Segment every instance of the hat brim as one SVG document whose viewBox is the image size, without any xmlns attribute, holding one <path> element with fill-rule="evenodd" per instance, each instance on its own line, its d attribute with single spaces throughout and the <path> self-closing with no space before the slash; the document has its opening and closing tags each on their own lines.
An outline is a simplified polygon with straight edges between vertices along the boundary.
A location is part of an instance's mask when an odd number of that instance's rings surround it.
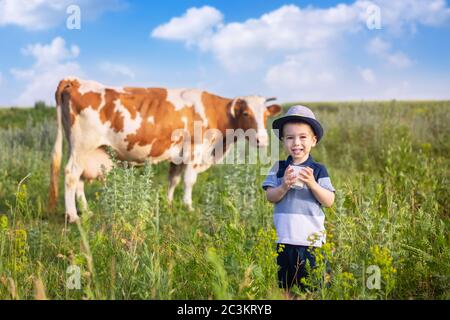
<svg viewBox="0 0 450 320">
<path fill-rule="evenodd" d="M 317 138 L 317 142 L 319 142 L 323 136 L 324 131 L 321 125 L 317 120 L 307 117 L 305 117 L 297 115 L 290 115 L 288 116 L 282 117 L 277 119 L 273 121 L 272 125 L 272 129 L 273 129 L 276 136 L 281 140 L 282 136 L 282 131 L 281 131 L 284 125 L 288 122 L 296 122 L 294 121 L 304 122 L 310 125 L 312 128 Z"/>
</svg>

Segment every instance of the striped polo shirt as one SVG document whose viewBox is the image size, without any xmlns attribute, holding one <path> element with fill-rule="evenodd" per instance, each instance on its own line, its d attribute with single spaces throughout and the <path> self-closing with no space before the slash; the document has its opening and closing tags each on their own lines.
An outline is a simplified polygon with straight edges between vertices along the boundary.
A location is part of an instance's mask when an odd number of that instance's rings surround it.
<svg viewBox="0 0 450 320">
<path fill-rule="evenodd" d="M 290 189 L 285 195 L 274 207 L 274 223 L 277 234 L 277 242 L 287 244 L 320 247 L 325 243 L 325 231 L 324 224 L 325 216 L 320 203 L 306 186 L 302 189 Z M 278 161 L 271 169 L 262 185 L 265 191 L 269 187 L 277 187 L 281 185 L 285 170 L 292 162 L 292 157 L 290 156 L 284 161 Z M 335 191 L 325 166 L 314 161 L 310 154 L 308 158 L 305 162 L 297 165 L 307 166 L 313 169 L 313 175 L 320 186 L 333 192 Z"/>
</svg>

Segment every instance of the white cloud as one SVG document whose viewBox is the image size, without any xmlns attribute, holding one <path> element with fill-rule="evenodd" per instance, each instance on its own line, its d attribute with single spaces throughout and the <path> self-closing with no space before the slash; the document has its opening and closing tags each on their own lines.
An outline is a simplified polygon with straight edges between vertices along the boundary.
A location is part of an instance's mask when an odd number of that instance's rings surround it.
<svg viewBox="0 0 450 320">
<path fill-rule="evenodd" d="M 200 38 L 213 32 L 213 28 L 221 23 L 223 19 L 223 16 L 221 12 L 214 8 L 209 6 L 204 6 L 201 8 L 190 8 L 182 17 L 174 17 L 167 23 L 159 26 L 150 33 L 152 37 L 171 40 L 182 40 L 188 43 L 199 40 Z"/>
<path fill-rule="evenodd" d="M 446 25 L 450 20 L 450 10 L 444 0 L 409 0 L 401 1 L 379 0 L 357 0 L 349 4 L 338 4 L 329 8 L 303 7 L 292 5 L 286 5 L 265 14 L 240 22 L 224 23 L 223 15 L 216 9 L 216 16 L 221 18 L 208 20 L 202 27 L 198 27 L 198 22 L 191 16 L 194 11 L 200 16 L 200 9 L 192 8 L 180 17 L 176 17 L 154 29 L 152 33 L 152 37 L 181 42 L 204 53 L 210 53 L 226 71 L 221 77 L 223 83 L 218 85 L 223 91 L 242 92 L 261 92 L 287 99 L 308 99 L 313 100 L 334 99 L 391 98 L 391 94 L 396 92 L 405 97 L 406 90 L 415 90 L 414 82 L 411 78 L 407 86 L 401 77 L 414 65 L 413 60 L 405 53 L 394 47 L 395 39 L 406 32 L 417 32 L 419 25 L 432 26 Z M 379 73 L 370 62 L 363 68 L 354 66 L 352 59 L 368 53 L 388 65 L 402 70 L 389 69 Z M 369 30 L 366 24 L 368 17 L 367 7 L 374 4 L 378 5 L 380 9 L 382 30 Z M 206 83 L 214 82 L 213 77 L 204 76 L 199 82 Z M 366 39 L 373 34 L 378 35 L 366 46 Z M 388 84 L 391 91 L 383 91 Z M 389 43 L 381 37 L 391 39 Z"/>
<path fill-rule="evenodd" d="M 13 103 L 23 106 L 29 106 L 38 100 L 43 100 L 49 104 L 54 104 L 54 94 L 56 86 L 61 79 L 68 76 L 84 76 L 80 66 L 74 59 L 79 55 L 80 49 L 74 45 L 68 48 L 63 38 L 57 37 L 49 44 L 37 44 L 29 45 L 22 50 L 22 54 L 34 57 L 35 62 L 30 69 L 11 69 L 10 71 L 16 80 L 25 81 L 25 89 Z"/>
<path fill-rule="evenodd" d="M 135 78 L 135 74 L 130 68 L 125 65 L 114 63 L 109 62 L 105 61 L 107 62 L 102 62 L 99 67 L 103 72 L 109 75 L 117 77 L 123 77 L 123 76 L 128 78 L 133 79 Z"/>
<path fill-rule="evenodd" d="M 358 22 L 363 18 L 361 9 L 356 10 L 354 6 L 341 4 L 329 9 L 316 9 L 310 8 L 302 9 L 294 5 L 285 5 L 256 19 L 250 19 L 242 23 L 235 22 L 224 25 L 217 18 L 215 30 L 209 23 L 204 34 L 200 34 L 200 29 L 193 27 L 197 32 L 189 36 L 191 27 L 186 19 L 183 24 L 174 22 L 184 18 L 187 14 L 181 18 L 174 18 L 168 23 L 158 27 L 152 32 L 153 36 L 162 28 L 170 28 L 171 33 L 167 32 L 164 38 L 171 40 L 182 40 L 189 44 L 196 40 L 195 44 L 203 51 L 210 52 L 230 71 L 236 71 L 242 69 L 250 69 L 260 66 L 267 56 L 279 54 L 291 54 L 306 49 L 314 49 L 327 47 L 345 31 L 351 31 L 360 27 Z M 184 36 L 179 36 L 179 31 Z"/>
<path fill-rule="evenodd" d="M 392 47 L 390 43 L 383 40 L 379 37 L 374 37 L 369 43 L 367 47 L 368 52 L 375 55 L 385 61 L 390 65 L 400 68 L 406 68 L 412 65 L 412 61 L 404 52 L 398 51 L 393 52 Z"/>
<path fill-rule="evenodd" d="M 380 0 L 376 1 L 358 0 L 351 4 L 339 4 L 333 7 L 323 9 L 311 7 L 302 8 L 295 5 L 286 5 L 265 14 L 258 18 L 249 19 L 243 22 L 235 22 L 224 24 L 222 14 L 217 10 L 211 7 L 191 8 L 183 16 L 172 18 L 169 22 L 156 27 L 151 33 L 153 37 L 184 42 L 188 45 L 195 45 L 204 52 L 211 52 L 218 61 L 229 71 L 237 71 L 257 69 L 276 56 L 283 58 L 307 50 L 335 49 L 348 35 L 366 30 L 367 7 L 375 3 L 380 7 L 381 21 L 383 29 L 397 33 L 409 28 L 414 29 L 417 24 L 428 25 L 439 25 L 450 21 L 450 11 L 444 0 L 416 0 L 396 1 Z M 398 67 L 408 67 L 412 62 L 404 53 L 391 51 L 385 57 L 386 61 Z M 210 15 L 210 19 L 198 22 L 204 18 L 204 9 L 215 13 Z"/>
<path fill-rule="evenodd" d="M 379 56 L 384 55 L 391 50 L 391 44 L 383 40 L 379 37 L 374 37 L 369 43 L 367 47 L 367 48 L 369 52 Z"/>
<path fill-rule="evenodd" d="M 122 0 L 91 1 L 87 0 L 2 0 L 0 3 L 0 26 L 9 25 L 16 25 L 31 30 L 41 30 L 50 28 L 64 22 L 69 16 L 66 12 L 67 7 L 71 5 L 78 5 L 81 10 L 81 15 L 82 19 L 93 19 L 105 11 L 110 10 L 117 10 L 125 6 Z"/>
<path fill-rule="evenodd" d="M 368 68 L 362 68 L 364 69 L 359 69 L 361 77 L 362 77 L 364 81 L 370 84 L 371 84 L 375 83 L 376 79 L 376 78 L 372 69 Z"/>
<path fill-rule="evenodd" d="M 310 51 L 299 54 L 287 56 L 283 62 L 269 68 L 264 78 L 264 82 L 270 91 L 280 98 L 291 100 L 301 97 L 309 99 L 319 99 L 332 92 L 337 87 L 342 71 L 335 65 L 333 57 L 325 51 Z"/>
<path fill-rule="evenodd" d="M 57 64 L 61 61 L 69 59 L 76 58 L 79 54 L 80 50 L 78 46 L 74 45 L 73 44 L 70 48 L 66 48 L 64 39 L 60 37 L 55 37 L 50 45 L 43 45 L 39 43 L 33 45 L 29 45 L 21 50 L 24 55 L 28 55 L 33 56 L 36 60 L 36 67 L 45 66 L 49 66 L 53 64 Z"/>
<path fill-rule="evenodd" d="M 402 52 L 397 52 L 390 54 L 387 58 L 389 63 L 395 67 L 404 68 L 411 66 L 413 62 L 410 59 L 407 55 Z"/>
<path fill-rule="evenodd" d="M 445 0 L 404 0 L 400 1 L 382 0 L 375 0 L 372 2 L 380 7 L 382 28 L 387 29 L 395 33 L 399 33 L 410 30 L 414 30 L 416 25 L 419 24 L 430 26 L 438 26 L 447 23 L 450 19 L 450 8 L 448 8 Z"/>
</svg>

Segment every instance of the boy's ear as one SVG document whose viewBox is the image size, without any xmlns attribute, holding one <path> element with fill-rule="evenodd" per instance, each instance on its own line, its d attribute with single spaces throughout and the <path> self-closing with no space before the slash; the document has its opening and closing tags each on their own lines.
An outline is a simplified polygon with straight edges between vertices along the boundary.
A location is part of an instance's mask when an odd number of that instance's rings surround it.
<svg viewBox="0 0 450 320">
<path fill-rule="evenodd" d="M 317 144 L 317 137 L 315 134 L 313 137 L 313 145 L 311 146 L 315 147 Z"/>
<path fill-rule="evenodd" d="M 284 138 L 283 131 L 284 126 L 282 126 L 279 130 L 278 128 L 278 132 L 280 139 L 280 141 L 284 142 Z"/>
</svg>

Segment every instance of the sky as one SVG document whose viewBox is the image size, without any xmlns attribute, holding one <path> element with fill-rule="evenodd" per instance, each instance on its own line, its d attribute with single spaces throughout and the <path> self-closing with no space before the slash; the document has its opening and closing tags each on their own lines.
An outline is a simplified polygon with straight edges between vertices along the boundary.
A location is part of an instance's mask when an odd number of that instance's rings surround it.
<svg viewBox="0 0 450 320">
<path fill-rule="evenodd" d="M 0 0 L 0 106 L 32 106 L 38 99 L 54 106 L 54 92 L 59 81 L 64 77 L 73 76 L 97 81 L 106 85 L 179 88 L 199 88 L 228 98 L 254 94 L 278 98 L 280 102 L 299 101 L 382 100 L 391 99 L 450 99 L 450 7 L 446 0 L 385 0 L 325 1 L 243 0 L 237 1 L 167 0 L 163 2 L 130 0 Z"/>
</svg>

